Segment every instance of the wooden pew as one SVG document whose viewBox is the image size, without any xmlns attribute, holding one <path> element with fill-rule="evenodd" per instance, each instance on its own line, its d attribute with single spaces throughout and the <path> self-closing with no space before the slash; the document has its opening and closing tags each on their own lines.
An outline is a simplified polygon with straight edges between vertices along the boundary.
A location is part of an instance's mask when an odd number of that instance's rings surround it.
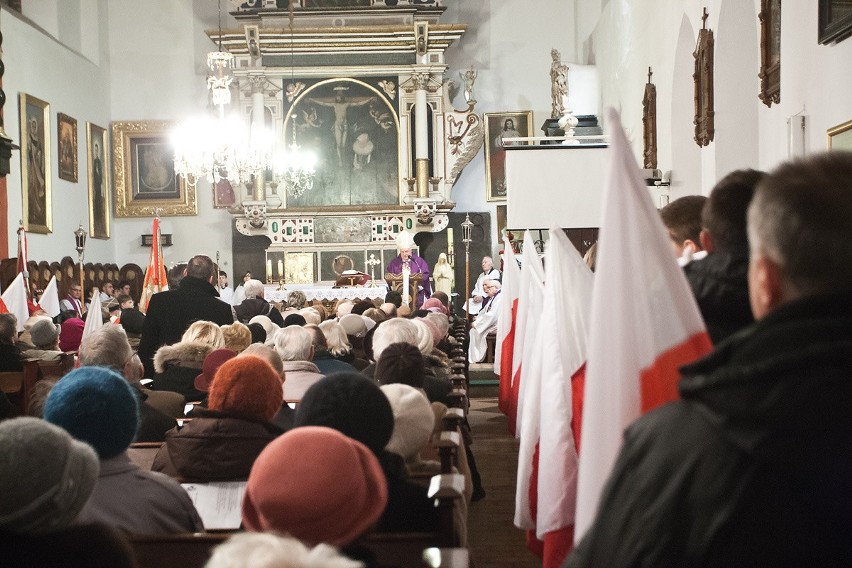
<svg viewBox="0 0 852 568">
<path fill-rule="evenodd" d="M 129 535 L 130 544 L 136 558 L 137 568 L 203 568 L 210 557 L 214 548 L 229 538 L 232 533 L 189 533 L 185 534 L 151 536 L 145 535 Z"/>
<path fill-rule="evenodd" d="M 136 442 L 131 444 L 127 451 L 129 459 L 142 470 L 150 471 L 154 460 L 159 450 L 166 442 Z"/>
</svg>

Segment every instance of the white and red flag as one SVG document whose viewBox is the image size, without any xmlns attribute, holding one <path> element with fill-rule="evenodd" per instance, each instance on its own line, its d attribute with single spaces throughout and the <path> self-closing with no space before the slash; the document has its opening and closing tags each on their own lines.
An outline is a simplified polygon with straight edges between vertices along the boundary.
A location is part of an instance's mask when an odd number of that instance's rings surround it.
<svg viewBox="0 0 852 568">
<path fill-rule="evenodd" d="M 27 294 L 28 299 L 30 294 L 29 287 L 28 256 L 28 247 L 26 231 L 22 223 L 17 230 L 18 238 L 17 265 L 17 272 L 22 273 L 24 281 L 26 294 Z"/>
<path fill-rule="evenodd" d="M 0 313 L 10 313 L 15 315 L 17 319 L 17 330 L 19 333 L 24 331 L 24 324 L 29 317 L 28 301 L 23 272 L 19 272 L 16 277 L 8 287 L 2 293 L 0 297 Z"/>
<path fill-rule="evenodd" d="M 40 308 L 49 316 L 53 318 L 59 315 L 61 310 L 58 292 L 58 288 L 55 275 L 53 275 L 47 286 L 45 288 L 38 303 Z"/>
<path fill-rule="evenodd" d="M 159 218 L 155 217 L 153 221 L 153 225 L 152 232 L 153 236 L 150 256 L 143 283 L 142 291 L 138 307 L 141 312 L 146 312 L 149 300 L 152 295 L 159 292 L 168 290 L 168 284 L 161 244 Z"/>
<path fill-rule="evenodd" d="M 99 292 L 95 291 L 88 307 L 85 323 L 82 335 L 82 339 L 84 339 L 99 329 L 103 327 L 102 304 Z"/>
<path fill-rule="evenodd" d="M 502 298 L 499 307 L 495 352 L 495 373 L 499 375 L 499 386 L 498 407 L 504 414 L 508 413 L 512 389 L 513 350 L 515 335 L 515 324 L 520 283 L 520 269 L 515 258 L 514 252 L 508 238 L 504 238 L 504 256 L 501 294 Z"/>
<path fill-rule="evenodd" d="M 660 405 L 678 398 L 679 367 L 711 352 L 712 346 L 696 303 L 681 268 L 677 265 L 658 212 L 653 205 L 616 112 L 610 108 L 606 113 L 611 139 L 611 164 L 605 189 L 592 304 L 587 376 L 585 386 L 582 428 L 582 449 L 579 470 L 575 541 L 579 541 L 594 519 L 602 489 L 609 476 L 622 442 L 623 430 L 642 414 Z"/>
</svg>

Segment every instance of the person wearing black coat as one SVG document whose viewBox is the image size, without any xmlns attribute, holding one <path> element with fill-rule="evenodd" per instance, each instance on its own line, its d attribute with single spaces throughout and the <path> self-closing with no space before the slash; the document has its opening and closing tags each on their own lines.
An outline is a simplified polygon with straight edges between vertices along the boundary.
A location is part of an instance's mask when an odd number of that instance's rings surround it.
<svg viewBox="0 0 852 568">
<path fill-rule="evenodd" d="M 185 274 L 177 290 L 158 293 L 151 297 L 147 310 L 138 352 L 145 368 L 145 377 L 154 377 L 153 355 L 160 346 L 177 343 L 191 323 L 202 320 L 211 322 L 221 325 L 232 324 L 234 320 L 231 306 L 219 300 L 213 282 L 217 277 L 212 260 L 205 255 L 197 255 L 189 261 Z"/>
</svg>

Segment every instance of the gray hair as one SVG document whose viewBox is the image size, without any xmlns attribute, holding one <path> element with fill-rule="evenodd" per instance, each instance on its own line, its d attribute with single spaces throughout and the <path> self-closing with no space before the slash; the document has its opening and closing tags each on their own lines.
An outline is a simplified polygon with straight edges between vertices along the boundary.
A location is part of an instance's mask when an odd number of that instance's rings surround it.
<svg viewBox="0 0 852 568">
<path fill-rule="evenodd" d="M 486 279 L 483 283 L 483 285 L 488 285 L 493 286 L 498 290 L 500 290 L 502 286 L 500 281 L 495 279 Z"/>
<path fill-rule="evenodd" d="M 748 235 L 751 255 L 762 254 L 781 266 L 784 280 L 791 293 L 790 298 L 852 288 L 852 200 L 849 184 L 852 179 L 852 152 L 832 152 L 817 155 L 807 159 L 783 164 L 760 182 L 748 211 Z"/>
<path fill-rule="evenodd" d="M 270 364 L 282 380 L 283 381 L 285 376 L 282 359 L 273 348 L 259 343 L 254 343 L 240 353 L 237 357 L 251 355 L 259 357 Z"/>
<path fill-rule="evenodd" d="M 252 298 L 264 298 L 264 286 L 262 282 L 256 279 L 250 279 L 244 283 L 244 291 L 247 299 Z"/>
<path fill-rule="evenodd" d="M 311 332 L 299 326 L 291 326 L 280 329 L 275 335 L 274 344 L 274 348 L 283 361 L 309 361 L 311 352 L 313 344 L 313 338 Z"/>
<path fill-rule="evenodd" d="M 204 567 L 209 568 L 362 568 L 363 564 L 343 556 L 334 548 L 325 544 L 320 544 L 311 549 L 292 536 L 283 536 L 267 533 L 242 533 L 234 536 L 215 548 L 211 557 Z"/>
<path fill-rule="evenodd" d="M 374 360 L 378 361 L 381 354 L 391 343 L 406 343 L 419 348 L 419 335 L 417 326 L 413 321 L 402 318 L 389 319 L 376 327 L 373 337 L 373 344 L 372 344 Z"/>
<path fill-rule="evenodd" d="M 81 343 L 79 349 L 79 362 L 81 367 L 92 366 L 100 366 L 112 368 L 123 375 L 126 363 L 133 357 L 133 352 L 124 329 L 115 325 L 106 325 L 87 336 Z"/>
<path fill-rule="evenodd" d="M 416 344 L 415 344 L 423 355 L 427 355 L 431 354 L 434 347 L 434 339 L 431 330 L 427 324 L 419 318 L 412 320 L 417 329 L 417 335 L 418 339 Z"/>
</svg>

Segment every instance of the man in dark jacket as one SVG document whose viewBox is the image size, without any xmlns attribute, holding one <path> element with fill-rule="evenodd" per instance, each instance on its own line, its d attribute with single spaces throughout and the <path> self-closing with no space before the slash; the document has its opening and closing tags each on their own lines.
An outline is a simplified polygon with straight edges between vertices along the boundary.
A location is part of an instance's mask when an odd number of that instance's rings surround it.
<svg viewBox="0 0 852 568">
<path fill-rule="evenodd" d="M 711 355 L 682 369 L 681 401 L 670 403 L 642 417 L 627 429 L 622 449 L 599 503 L 598 515 L 565 566 L 852 566 L 852 421 L 848 415 L 852 394 L 852 254 L 852 153 L 837 152 L 783 165 L 760 182 L 748 213 L 748 231 L 751 256 L 748 277 L 751 305 L 757 322 L 723 341 Z"/>
<path fill-rule="evenodd" d="M 192 322 L 202 320 L 222 325 L 234 323 L 231 306 L 218 300 L 218 295 L 213 284 L 217 276 L 213 261 L 205 255 L 199 255 L 190 259 L 178 289 L 154 294 L 149 302 L 139 346 L 138 353 L 143 362 L 146 377 L 154 377 L 153 355 L 160 346 L 176 343 Z"/>
<path fill-rule="evenodd" d="M 738 170 L 727 175 L 714 187 L 702 210 L 700 239 L 702 248 L 707 254 L 702 258 L 694 260 L 683 267 L 705 322 L 711 339 L 715 344 L 754 321 L 749 303 L 747 275 L 749 260 L 748 240 L 746 229 L 746 213 L 757 185 L 766 173 L 754 170 Z"/>
</svg>

